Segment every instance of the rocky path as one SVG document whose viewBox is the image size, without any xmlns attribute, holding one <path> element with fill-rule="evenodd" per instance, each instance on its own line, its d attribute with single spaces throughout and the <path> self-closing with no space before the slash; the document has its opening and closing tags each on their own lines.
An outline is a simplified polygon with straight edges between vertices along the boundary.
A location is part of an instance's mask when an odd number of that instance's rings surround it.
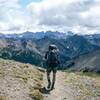
<svg viewBox="0 0 100 100">
<path fill-rule="evenodd" d="M 44 100 L 74 100 L 74 98 L 70 95 L 72 90 L 71 88 L 66 85 L 66 78 L 67 78 L 65 73 L 60 71 L 57 73 L 57 75 L 55 87 L 55 89 L 49 92 L 51 93 L 47 94 L 44 94 Z M 44 77 L 44 80 L 46 80 L 46 74 Z M 46 83 L 46 81 L 44 82 Z M 47 84 L 45 84 L 45 85 L 46 85 Z M 65 88 L 66 88 L 66 89 L 65 90 Z"/>
<path fill-rule="evenodd" d="M 55 89 L 47 93 L 43 93 L 44 99 L 45 100 L 100 100 L 100 77 L 96 78 L 92 78 L 87 76 L 78 75 L 74 73 L 68 73 L 59 71 L 57 74 L 56 82 L 55 87 Z M 46 75 L 45 73 L 44 78 L 44 82 L 43 86 L 47 86 Z"/>
</svg>

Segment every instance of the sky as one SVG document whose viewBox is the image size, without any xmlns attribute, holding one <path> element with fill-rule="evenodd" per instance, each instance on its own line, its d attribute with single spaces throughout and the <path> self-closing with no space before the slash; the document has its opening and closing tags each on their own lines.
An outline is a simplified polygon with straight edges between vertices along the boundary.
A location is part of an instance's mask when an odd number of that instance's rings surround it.
<svg viewBox="0 0 100 100">
<path fill-rule="evenodd" d="M 12 33 L 19 33 L 27 31 L 37 32 L 40 31 L 56 31 L 63 32 L 72 31 L 79 34 L 85 34 L 100 33 L 100 0 L 0 0 L 0 33 L 5 33 L 3 34 Z"/>
</svg>

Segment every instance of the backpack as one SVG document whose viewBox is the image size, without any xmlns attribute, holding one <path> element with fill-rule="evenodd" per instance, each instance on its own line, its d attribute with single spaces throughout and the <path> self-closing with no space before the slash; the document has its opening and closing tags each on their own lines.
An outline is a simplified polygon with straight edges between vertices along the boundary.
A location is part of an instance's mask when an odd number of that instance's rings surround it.
<svg viewBox="0 0 100 100">
<path fill-rule="evenodd" d="M 58 56 L 57 51 L 53 50 L 52 50 L 48 52 L 47 59 L 47 63 L 50 64 L 57 64 L 58 62 Z"/>
</svg>

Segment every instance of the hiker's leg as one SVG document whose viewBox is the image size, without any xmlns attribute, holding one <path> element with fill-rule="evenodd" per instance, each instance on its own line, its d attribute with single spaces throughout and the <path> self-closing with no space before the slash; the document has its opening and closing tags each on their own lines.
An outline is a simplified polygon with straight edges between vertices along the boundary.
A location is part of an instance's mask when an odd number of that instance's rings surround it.
<svg viewBox="0 0 100 100">
<path fill-rule="evenodd" d="M 51 84 L 50 76 L 50 72 L 47 72 L 47 76 L 48 84 L 47 88 L 50 88 Z"/>
<path fill-rule="evenodd" d="M 50 80 L 50 72 L 47 72 L 47 78 L 48 82 L 52 82 Z"/>
<path fill-rule="evenodd" d="M 51 91 L 54 87 L 56 79 L 56 72 L 53 72 L 53 76 L 51 89 Z"/>
<path fill-rule="evenodd" d="M 57 67 L 54 67 L 53 70 L 53 77 L 52 82 L 55 83 L 56 79 Z"/>
<path fill-rule="evenodd" d="M 52 82 L 55 83 L 56 79 L 56 72 L 53 72 L 53 78 Z"/>
<path fill-rule="evenodd" d="M 56 77 L 57 67 L 53 67 L 53 74 L 52 83 L 51 90 L 54 89 L 55 81 L 56 81 Z"/>
</svg>

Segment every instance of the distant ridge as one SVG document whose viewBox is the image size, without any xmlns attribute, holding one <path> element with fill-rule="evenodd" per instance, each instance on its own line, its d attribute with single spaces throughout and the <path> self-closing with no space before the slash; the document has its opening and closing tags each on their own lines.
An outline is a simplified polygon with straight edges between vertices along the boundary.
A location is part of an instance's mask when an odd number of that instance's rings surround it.
<svg viewBox="0 0 100 100">
<path fill-rule="evenodd" d="M 40 39 L 46 37 L 58 39 L 62 39 L 60 38 L 65 39 L 66 39 L 66 37 L 70 35 L 70 36 L 74 35 L 74 33 L 70 31 L 66 32 L 66 33 L 54 31 L 53 33 L 53 31 L 49 31 L 43 32 L 44 31 L 38 32 L 33 32 L 28 31 L 18 34 L 12 33 L 14 34 L 4 34 L 0 33 L 0 38 L 20 38 L 29 39 L 33 38 L 36 39 Z"/>
</svg>

